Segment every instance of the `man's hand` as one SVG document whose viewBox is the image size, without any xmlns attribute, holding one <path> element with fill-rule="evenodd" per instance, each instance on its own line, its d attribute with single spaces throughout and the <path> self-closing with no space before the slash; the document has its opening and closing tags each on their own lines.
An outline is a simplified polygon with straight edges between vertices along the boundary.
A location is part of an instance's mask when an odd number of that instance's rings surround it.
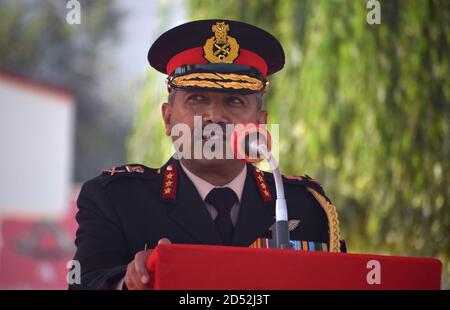
<svg viewBox="0 0 450 310">
<path fill-rule="evenodd" d="M 125 276 L 125 284 L 129 290 L 140 290 L 151 289 L 150 275 L 146 268 L 146 261 L 152 250 L 144 250 L 136 253 L 135 258 L 128 264 L 127 269 Z M 166 238 L 163 238 L 158 241 L 158 245 L 161 244 L 171 244 L 171 241 Z"/>
</svg>

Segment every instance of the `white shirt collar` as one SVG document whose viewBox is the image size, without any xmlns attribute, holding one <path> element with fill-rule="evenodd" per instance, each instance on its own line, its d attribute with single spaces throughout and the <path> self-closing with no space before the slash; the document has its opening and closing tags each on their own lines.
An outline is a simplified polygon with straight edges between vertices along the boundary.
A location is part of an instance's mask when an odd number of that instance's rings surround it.
<svg viewBox="0 0 450 310">
<path fill-rule="evenodd" d="M 246 164 L 240 173 L 230 182 L 222 186 L 216 186 L 208 182 L 194 174 L 185 167 L 180 161 L 181 166 L 183 170 L 195 186 L 203 201 L 207 198 L 206 197 L 211 190 L 216 187 L 228 187 L 234 191 L 239 199 L 239 203 L 241 200 L 246 177 L 247 169 Z"/>
</svg>

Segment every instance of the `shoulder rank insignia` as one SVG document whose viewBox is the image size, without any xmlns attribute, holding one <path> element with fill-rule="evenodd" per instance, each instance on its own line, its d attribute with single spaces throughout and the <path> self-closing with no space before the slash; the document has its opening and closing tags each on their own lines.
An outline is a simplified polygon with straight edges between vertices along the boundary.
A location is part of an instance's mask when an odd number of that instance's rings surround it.
<svg viewBox="0 0 450 310">
<path fill-rule="evenodd" d="M 304 178 L 315 183 L 319 185 L 321 185 L 320 181 L 311 177 L 307 175 L 306 175 L 302 178 Z"/>
<path fill-rule="evenodd" d="M 112 176 L 116 173 L 122 173 L 126 172 L 130 173 L 135 172 L 140 173 L 144 173 L 144 167 L 137 165 L 125 165 L 127 166 L 119 167 L 114 166 L 110 169 L 105 169 L 101 171 L 104 173 L 110 173 L 111 177 Z"/>
<path fill-rule="evenodd" d="M 311 177 L 307 175 L 303 176 L 287 176 L 283 175 L 284 178 L 291 180 L 299 180 L 297 181 L 307 180 L 315 183 L 319 185 L 321 185 L 320 181 L 316 179 L 312 178 Z"/>
<path fill-rule="evenodd" d="M 259 168 L 254 168 L 253 171 L 253 175 L 256 183 L 260 192 L 262 198 L 264 202 L 267 202 L 272 201 L 272 196 L 270 192 L 269 188 L 264 177 L 264 172 L 258 169 Z"/>
<path fill-rule="evenodd" d="M 170 164 L 161 172 L 163 173 L 161 195 L 163 199 L 168 200 L 175 200 L 176 198 L 177 187 L 178 175 L 178 170 L 175 165 L 171 164 Z"/>
</svg>

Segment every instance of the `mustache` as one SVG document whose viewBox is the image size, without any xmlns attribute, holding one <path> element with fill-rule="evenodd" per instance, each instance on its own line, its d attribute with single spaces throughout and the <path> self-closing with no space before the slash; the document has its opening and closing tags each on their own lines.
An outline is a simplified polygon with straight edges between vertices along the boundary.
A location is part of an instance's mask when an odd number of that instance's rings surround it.
<svg viewBox="0 0 450 310">
<path fill-rule="evenodd" d="M 221 135 L 225 141 L 227 137 L 227 125 L 232 127 L 232 124 L 220 123 L 209 123 L 207 124 L 203 124 L 201 130 L 202 131 L 196 130 L 194 130 L 194 139 L 198 139 L 201 140 L 205 138 L 208 138 Z M 232 130 L 230 130 L 231 134 Z"/>
</svg>

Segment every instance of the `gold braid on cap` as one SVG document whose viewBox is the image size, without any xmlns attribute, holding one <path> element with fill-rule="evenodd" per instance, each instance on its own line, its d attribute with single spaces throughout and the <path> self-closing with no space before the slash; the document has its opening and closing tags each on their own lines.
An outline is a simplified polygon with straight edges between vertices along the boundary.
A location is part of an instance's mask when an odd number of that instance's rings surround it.
<svg viewBox="0 0 450 310">
<path fill-rule="evenodd" d="M 307 189 L 314 197 L 319 203 L 325 212 L 328 220 L 329 230 L 329 252 L 340 252 L 340 234 L 339 221 L 337 211 L 334 205 L 329 202 L 325 197 L 315 190 L 307 186 Z"/>
<path fill-rule="evenodd" d="M 261 80 L 245 75 L 236 74 L 232 73 L 228 74 L 214 73 L 193 73 L 185 75 L 175 77 L 167 82 L 170 86 L 181 87 L 199 87 L 223 89 L 229 88 L 234 89 L 246 89 L 256 91 L 262 90 L 265 86 Z"/>
</svg>

